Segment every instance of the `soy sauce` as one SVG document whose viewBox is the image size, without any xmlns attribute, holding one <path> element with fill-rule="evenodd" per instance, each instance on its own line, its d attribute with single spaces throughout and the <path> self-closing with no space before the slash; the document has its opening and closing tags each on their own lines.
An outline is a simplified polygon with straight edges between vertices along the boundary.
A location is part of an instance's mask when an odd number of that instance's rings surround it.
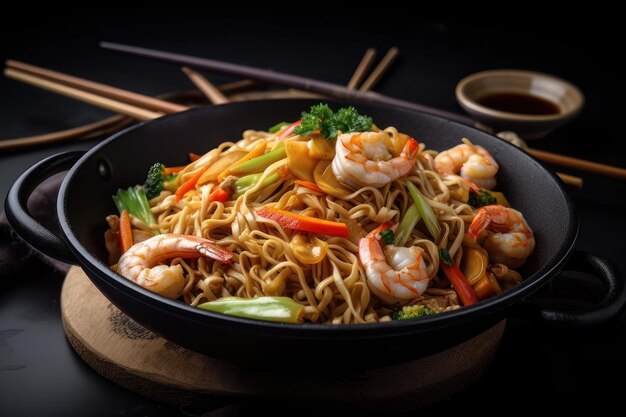
<svg viewBox="0 0 626 417">
<path fill-rule="evenodd" d="M 513 113 L 517 113 L 531 115 L 551 115 L 560 113 L 560 109 L 555 103 L 540 97 L 528 94 L 508 92 L 495 93 L 487 94 L 478 98 L 476 101 L 483 106 L 502 111 Z"/>
</svg>

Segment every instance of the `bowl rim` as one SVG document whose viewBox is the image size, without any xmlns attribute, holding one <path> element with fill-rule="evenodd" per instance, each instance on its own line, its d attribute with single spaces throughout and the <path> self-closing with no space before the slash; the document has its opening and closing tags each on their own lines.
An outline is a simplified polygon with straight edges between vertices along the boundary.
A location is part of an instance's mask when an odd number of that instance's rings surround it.
<svg viewBox="0 0 626 417">
<path fill-rule="evenodd" d="M 469 75 L 460 80 L 457 84 L 455 91 L 456 98 L 460 105 L 467 108 L 476 113 L 496 119 L 523 122 L 554 122 L 568 119 L 574 116 L 581 111 L 585 103 L 585 97 L 581 90 L 574 84 L 560 77 L 541 72 L 528 70 L 510 69 L 494 69 L 477 72 Z M 552 82 L 564 85 L 566 89 L 571 91 L 578 99 L 578 104 L 569 110 L 550 115 L 534 115 L 510 112 L 495 109 L 481 105 L 467 95 L 466 90 L 471 83 L 484 79 L 489 78 L 494 76 L 515 77 L 520 77 L 520 76 L 546 79 Z"/>
<path fill-rule="evenodd" d="M 566 236 L 555 256 L 513 289 L 473 305 L 440 314 L 424 317 L 419 320 L 400 320 L 388 322 L 332 325 L 320 323 L 307 323 L 293 324 L 256 320 L 212 312 L 193 307 L 177 300 L 171 300 L 148 290 L 126 279 L 112 270 L 109 266 L 86 248 L 73 231 L 67 212 L 67 196 L 75 175 L 87 162 L 111 142 L 119 140 L 129 133 L 147 124 L 167 124 L 169 119 L 188 116 L 193 113 L 212 111 L 213 107 L 201 107 L 164 116 L 151 121 L 138 123 L 112 135 L 92 148 L 81 157 L 68 172 L 60 187 L 57 204 L 57 213 L 62 232 L 61 236 L 90 279 L 94 281 L 93 275 L 99 276 L 99 281 L 96 286 L 113 286 L 138 303 L 148 304 L 153 308 L 194 321 L 210 320 L 212 326 L 228 328 L 231 332 L 242 331 L 264 332 L 268 330 L 281 337 L 314 338 L 343 336 L 348 337 L 384 337 L 390 334 L 398 335 L 415 332 L 417 328 L 424 331 L 450 326 L 469 319 L 476 320 L 506 309 L 535 291 L 560 270 L 574 250 L 579 228 L 577 211 L 561 181 L 556 175 L 544 168 L 536 158 L 512 144 L 487 132 L 441 117 L 422 112 L 382 104 L 367 104 L 396 112 L 418 113 L 424 117 L 436 119 L 445 124 L 461 125 L 484 134 L 524 155 L 550 177 L 564 199 L 570 218 Z M 254 100 L 257 106 L 276 101 L 315 101 L 320 99 L 297 98 L 291 99 Z M 236 107 L 248 102 L 231 102 L 218 107 Z M 327 99 L 331 105 L 344 104 L 349 102 Z"/>
</svg>

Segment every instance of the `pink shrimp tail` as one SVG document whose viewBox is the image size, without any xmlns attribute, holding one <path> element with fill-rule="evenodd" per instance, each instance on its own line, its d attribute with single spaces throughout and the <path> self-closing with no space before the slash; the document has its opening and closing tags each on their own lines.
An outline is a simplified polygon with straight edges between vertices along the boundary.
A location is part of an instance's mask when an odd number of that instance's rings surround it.
<svg viewBox="0 0 626 417">
<path fill-rule="evenodd" d="M 198 244 L 197 249 L 199 253 L 212 259 L 217 260 L 223 263 L 228 264 L 231 260 L 233 256 L 233 252 L 214 243 L 204 242 Z"/>
<path fill-rule="evenodd" d="M 470 226 L 468 231 L 467 236 L 475 240 L 480 234 L 483 231 L 488 227 L 491 221 L 489 214 L 486 211 L 479 209 Z"/>
<path fill-rule="evenodd" d="M 414 139 L 410 137 L 409 138 L 403 149 L 402 153 L 406 154 L 408 158 L 413 159 L 417 156 L 417 152 L 419 148 L 419 142 Z"/>
<path fill-rule="evenodd" d="M 465 178 L 461 177 L 464 181 L 474 193 L 479 194 L 480 194 L 480 189 L 476 184 L 469 180 Z"/>
</svg>

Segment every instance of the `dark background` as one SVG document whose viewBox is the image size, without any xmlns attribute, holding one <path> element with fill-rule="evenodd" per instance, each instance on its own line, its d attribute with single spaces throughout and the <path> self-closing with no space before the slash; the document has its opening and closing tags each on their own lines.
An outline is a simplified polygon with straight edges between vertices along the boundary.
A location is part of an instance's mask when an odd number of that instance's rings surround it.
<svg viewBox="0 0 626 417">
<path fill-rule="evenodd" d="M 582 21 L 538 17 L 489 19 L 451 18 L 415 19 L 415 13 L 384 10 L 341 12 L 328 5 L 310 4 L 307 11 L 256 9 L 239 3 L 230 8 L 189 8 L 182 12 L 145 6 L 125 9 L 93 5 L 90 11 L 68 13 L 54 7 L 35 17 L 28 9 L 4 15 L 11 23 L 1 28 L 0 59 L 15 59 L 151 95 L 193 87 L 177 67 L 99 50 L 98 41 L 107 40 L 146 46 L 283 71 L 346 84 L 367 47 L 376 47 L 380 56 L 391 46 L 399 46 L 401 55 L 376 90 L 388 95 L 454 111 L 461 111 L 453 95 L 457 81 L 475 71 L 497 68 L 522 68 L 553 73 L 578 85 L 587 97 L 584 111 L 576 121 L 531 146 L 623 167 L 626 132 L 623 121 L 624 85 L 622 71 L 614 56 L 621 53 L 620 26 L 605 16 L 599 21 L 591 16 Z M 61 324 L 58 300 L 62 278 L 37 265 L 30 265 L 23 273 L 0 276 L 0 415 L 178 415 L 180 411 L 197 415 L 209 410 L 184 410 L 152 402 L 115 386 L 84 365 L 65 340 Z M 617 403 L 624 384 L 608 381 L 626 373 L 625 345 L 626 319 L 623 314 L 619 320 L 594 330 L 563 331 L 512 318 L 493 368 L 482 382 L 459 396 L 435 407 L 433 411 L 460 409 L 478 411 L 522 401 L 522 406 L 533 408 L 546 403 L 559 407 Z M 109 113 L 5 78 L 0 78 L 0 140 L 73 127 L 105 117 Z M 560 169 L 583 177 L 586 185 L 580 190 L 568 188 L 582 216 L 577 248 L 607 256 L 625 273 L 624 238 L 626 234 L 626 184 L 613 180 Z M 66 149 L 89 148 L 95 141 L 27 149 L 0 155 L 0 202 L 18 175 L 39 159 Z M 558 280 L 552 289 L 554 298 L 568 293 L 593 302 L 598 289 L 582 275 L 568 281 Z M 209 415 L 258 414 L 260 409 L 274 411 L 276 405 L 247 402 Z M 225 76 L 206 74 L 215 84 L 231 80 Z M 8 329 L 23 329 L 19 334 L 8 338 Z M 296 412 L 305 414 L 315 407 L 305 405 Z"/>
</svg>

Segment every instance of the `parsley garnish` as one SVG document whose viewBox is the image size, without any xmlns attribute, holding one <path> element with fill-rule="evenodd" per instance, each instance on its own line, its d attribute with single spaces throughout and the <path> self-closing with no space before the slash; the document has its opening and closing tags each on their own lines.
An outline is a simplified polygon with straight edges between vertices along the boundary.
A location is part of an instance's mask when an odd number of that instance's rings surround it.
<svg viewBox="0 0 626 417">
<path fill-rule="evenodd" d="M 380 236 L 383 241 L 387 244 L 393 244 L 394 242 L 394 234 L 392 230 L 391 229 L 387 229 L 381 232 L 380 231 Z"/>
<path fill-rule="evenodd" d="M 301 124 L 295 129 L 294 133 L 300 135 L 309 135 L 314 131 L 319 129 L 320 133 L 327 139 L 336 139 L 338 132 L 345 133 L 367 131 L 371 130 L 372 124 L 372 119 L 367 116 L 359 114 L 357 110 L 353 107 L 348 107 L 342 108 L 335 112 L 326 104 L 321 103 L 318 105 L 312 106 L 309 112 L 303 112 L 301 116 Z"/>
</svg>

